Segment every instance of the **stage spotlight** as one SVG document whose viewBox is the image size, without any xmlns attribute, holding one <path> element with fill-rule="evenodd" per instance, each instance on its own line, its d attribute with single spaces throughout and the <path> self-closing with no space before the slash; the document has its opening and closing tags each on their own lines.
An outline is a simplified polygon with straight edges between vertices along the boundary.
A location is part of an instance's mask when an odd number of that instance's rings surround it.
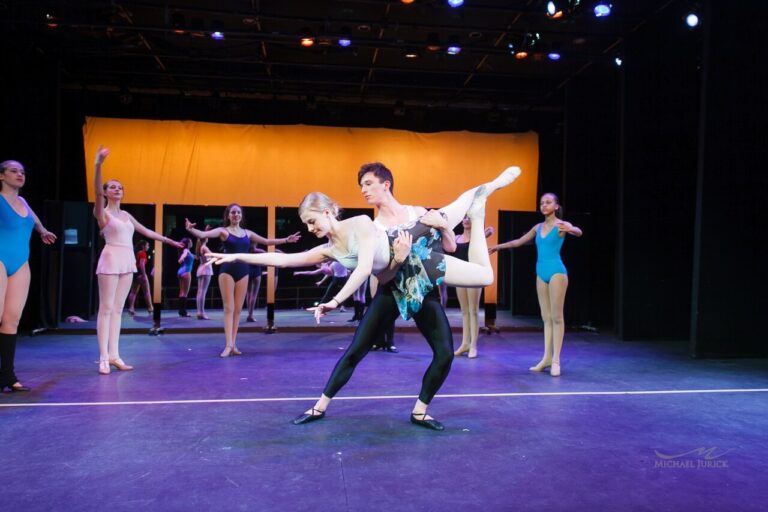
<svg viewBox="0 0 768 512">
<path fill-rule="evenodd" d="M 308 28 L 303 28 L 301 32 L 300 45 L 305 48 L 313 47 L 315 43 L 315 38 L 310 29 Z"/>
<path fill-rule="evenodd" d="M 414 0 L 400 0 L 401 2 L 402 3 L 408 5 L 414 3 Z"/>
<path fill-rule="evenodd" d="M 456 55 L 460 53 L 462 49 L 460 45 L 459 46 L 459 41 L 458 36 L 449 36 L 446 51 L 450 55 Z"/>
<path fill-rule="evenodd" d="M 429 33 L 427 37 L 425 46 L 428 51 L 432 52 L 436 52 L 441 49 L 441 45 L 439 37 L 437 33 Z"/>
<path fill-rule="evenodd" d="M 176 34 L 184 34 L 186 31 L 186 25 L 185 18 L 183 14 L 179 12 L 174 12 L 171 17 L 172 32 Z"/>
<path fill-rule="evenodd" d="M 338 40 L 339 46 L 344 47 L 349 47 L 352 42 L 350 38 L 350 31 L 348 27 L 341 27 L 341 35 Z"/>
<path fill-rule="evenodd" d="M 593 10 L 593 14 L 594 12 L 595 17 L 605 17 L 610 15 L 612 10 L 612 5 L 607 2 L 600 1 L 595 4 Z"/>
<path fill-rule="evenodd" d="M 464 0 L 447 0 L 448 5 L 451 7 L 456 8 L 461 6 L 464 4 Z"/>
<path fill-rule="evenodd" d="M 528 52 L 526 51 L 518 51 L 514 53 L 515 58 L 518 60 L 523 60 L 527 58 L 528 56 Z"/>
<path fill-rule="evenodd" d="M 410 47 L 405 49 L 403 53 L 403 57 L 407 59 L 418 59 L 420 56 L 419 52 L 414 48 Z"/>
<path fill-rule="evenodd" d="M 210 37 L 215 40 L 219 41 L 220 40 L 224 40 L 225 36 L 223 31 L 221 22 L 215 20 L 211 22 L 211 28 Z"/>
<path fill-rule="evenodd" d="M 620 55 L 616 55 L 613 60 L 614 65 L 617 67 L 622 67 L 623 65 L 623 60 L 621 56 Z"/>
<path fill-rule="evenodd" d="M 559 2 L 556 2 L 551 0 L 547 2 L 546 12 L 548 17 L 555 19 L 559 18 L 563 16 L 563 9 Z"/>
<path fill-rule="evenodd" d="M 695 11 L 690 11 L 685 17 L 685 22 L 688 27 L 692 29 L 698 27 L 700 23 L 700 19 L 698 13 Z"/>
<path fill-rule="evenodd" d="M 53 14 L 47 13 L 49 14 L 45 14 L 45 16 L 46 26 L 50 28 L 57 28 L 58 26 L 57 17 Z"/>
<path fill-rule="evenodd" d="M 559 52 L 555 51 L 550 51 L 547 56 L 548 56 L 548 59 L 553 61 L 557 61 L 561 59 L 561 55 Z"/>
</svg>

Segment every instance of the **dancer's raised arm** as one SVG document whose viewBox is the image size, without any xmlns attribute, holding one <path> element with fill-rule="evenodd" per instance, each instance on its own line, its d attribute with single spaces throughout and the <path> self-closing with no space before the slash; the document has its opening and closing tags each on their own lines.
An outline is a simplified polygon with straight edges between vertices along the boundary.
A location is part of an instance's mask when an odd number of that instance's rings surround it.
<svg viewBox="0 0 768 512">
<path fill-rule="evenodd" d="M 108 220 L 107 216 L 104 210 L 105 206 L 105 198 L 102 173 L 102 165 L 109 154 L 109 149 L 100 145 L 97 150 L 94 165 L 94 180 L 93 184 L 95 197 L 93 213 L 100 228 L 103 228 L 107 224 Z"/>
</svg>

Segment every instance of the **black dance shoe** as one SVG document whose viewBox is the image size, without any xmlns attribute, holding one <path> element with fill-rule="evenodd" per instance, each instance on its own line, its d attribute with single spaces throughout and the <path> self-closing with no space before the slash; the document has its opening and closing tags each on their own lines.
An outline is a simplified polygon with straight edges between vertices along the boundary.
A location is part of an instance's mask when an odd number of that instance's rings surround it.
<svg viewBox="0 0 768 512">
<path fill-rule="evenodd" d="M 325 415 L 325 411 L 321 411 L 314 408 L 311 408 L 311 414 L 305 413 L 299 416 L 292 420 L 292 424 L 296 425 L 300 425 L 308 423 L 322 419 Z M 313 414 L 318 413 L 320 414 Z"/>
<path fill-rule="evenodd" d="M 7 387 L 12 393 L 15 392 L 27 392 L 31 391 L 31 388 L 27 386 L 22 385 L 17 382 L 13 385 L 4 386 Z"/>
<path fill-rule="evenodd" d="M 398 353 L 399 352 L 397 348 L 394 346 L 387 346 L 389 347 L 384 347 L 384 350 L 388 352 L 394 353 Z"/>
<path fill-rule="evenodd" d="M 434 419 L 423 419 L 428 415 L 425 413 L 420 413 L 418 414 L 412 413 L 410 417 L 410 421 L 414 424 L 425 428 L 437 431 L 443 431 L 444 427 L 442 423 Z M 422 419 L 417 419 L 417 416 L 421 416 Z"/>
</svg>

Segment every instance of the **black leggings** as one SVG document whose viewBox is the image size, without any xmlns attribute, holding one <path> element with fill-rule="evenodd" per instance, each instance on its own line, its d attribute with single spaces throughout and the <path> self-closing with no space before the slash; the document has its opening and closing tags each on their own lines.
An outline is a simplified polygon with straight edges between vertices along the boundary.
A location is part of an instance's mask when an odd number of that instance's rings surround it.
<svg viewBox="0 0 768 512">
<path fill-rule="evenodd" d="M 395 320 L 398 314 L 398 308 L 389 286 L 382 286 L 363 317 L 356 331 L 351 344 L 337 363 L 330 377 L 323 393 L 332 399 L 351 377 L 357 364 L 366 356 L 382 331 Z M 436 294 L 430 293 L 425 299 L 420 310 L 413 316 L 418 328 L 429 344 L 433 352 L 433 358 L 423 378 L 419 399 L 426 404 L 429 404 L 445 380 L 450 370 L 453 359 L 453 342 L 451 329 L 448 320 Z"/>
</svg>

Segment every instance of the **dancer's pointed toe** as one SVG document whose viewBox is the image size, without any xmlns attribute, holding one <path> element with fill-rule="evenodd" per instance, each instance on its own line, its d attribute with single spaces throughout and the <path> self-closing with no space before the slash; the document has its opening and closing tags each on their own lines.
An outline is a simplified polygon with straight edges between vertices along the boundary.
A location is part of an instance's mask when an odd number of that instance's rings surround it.
<svg viewBox="0 0 768 512">
<path fill-rule="evenodd" d="M 313 408 L 309 411 L 298 416 L 293 420 L 292 419 L 292 424 L 296 425 L 300 425 L 308 423 L 319 420 L 325 417 L 325 412 L 317 409 Z"/>
<path fill-rule="evenodd" d="M 444 425 L 438 421 L 433 418 L 429 419 L 426 419 L 427 415 L 426 413 L 412 413 L 410 417 L 410 421 L 414 424 L 431 430 L 440 431 L 444 431 Z M 423 419 L 417 419 L 418 415 Z"/>
</svg>

